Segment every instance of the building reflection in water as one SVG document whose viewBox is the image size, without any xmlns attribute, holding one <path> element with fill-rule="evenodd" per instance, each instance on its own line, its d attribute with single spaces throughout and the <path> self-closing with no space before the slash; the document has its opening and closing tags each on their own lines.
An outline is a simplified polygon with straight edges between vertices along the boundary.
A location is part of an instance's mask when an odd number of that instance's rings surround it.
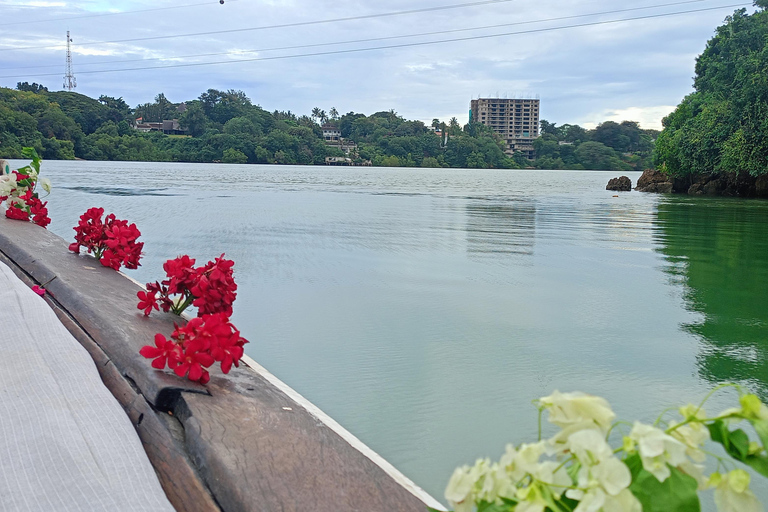
<svg viewBox="0 0 768 512">
<path fill-rule="evenodd" d="M 496 257 L 500 254 L 523 255 L 532 255 L 534 246 L 536 213 L 536 204 L 532 200 L 512 198 L 496 199 L 472 198 L 466 203 L 466 210 L 467 218 L 466 223 L 467 251 L 470 257 L 480 257 L 484 255 Z"/>
<path fill-rule="evenodd" d="M 683 198 L 673 197 L 659 202 L 657 221 L 657 241 L 667 262 L 665 270 L 674 281 L 683 285 L 685 308 L 702 315 L 701 321 L 681 327 L 701 340 L 701 350 L 697 363 L 700 376 L 713 383 L 734 381 L 746 384 L 764 399 L 768 399 L 768 202 L 699 198 Z"/>
</svg>

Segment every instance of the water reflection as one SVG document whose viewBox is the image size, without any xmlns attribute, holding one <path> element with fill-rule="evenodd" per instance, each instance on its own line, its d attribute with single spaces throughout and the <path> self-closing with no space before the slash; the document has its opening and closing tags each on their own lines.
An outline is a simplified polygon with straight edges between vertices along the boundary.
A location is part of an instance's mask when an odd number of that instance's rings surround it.
<svg viewBox="0 0 768 512">
<path fill-rule="evenodd" d="M 502 254 L 532 255 L 535 238 L 536 204 L 533 200 L 515 198 L 502 200 L 490 199 L 470 199 L 466 205 L 467 219 L 466 223 L 467 251 L 470 256 L 487 255 L 492 256 Z"/>
<path fill-rule="evenodd" d="M 697 363 L 700 376 L 710 382 L 737 381 L 747 384 L 765 400 L 768 394 L 768 202 L 706 199 L 671 198 L 660 203 L 658 209 L 658 240 L 667 261 L 665 270 L 672 280 L 683 284 L 685 308 L 701 314 L 701 321 L 681 326 L 684 330 L 698 337 L 702 344 Z"/>
</svg>

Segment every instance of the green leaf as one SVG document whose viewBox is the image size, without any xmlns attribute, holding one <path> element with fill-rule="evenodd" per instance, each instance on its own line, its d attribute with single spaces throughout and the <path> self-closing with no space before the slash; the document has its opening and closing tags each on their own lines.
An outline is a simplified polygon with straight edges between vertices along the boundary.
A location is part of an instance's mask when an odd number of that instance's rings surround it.
<svg viewBox="0 0 768 512">
<path fill-rule="evenodd" d="M 33 161 L 29 164 L 39 173 L 40 165 L 41 160 L 37 153 L 35 149 L 31 147 L 23 147 L 22 150 L 22 157 L 30 159 Z"/>
<path fill-rule="evenodd" d="M 630 490 L 642 504 L 643 512 L 700 512 L 701 508 L 697 491 L 698 485 L 696 480 L 675 468 L 670 467 L 671 476 L 661 483 L 653 474 L 643 469 L 642 462 L 638 454 L 630 455 L 625 461 L 632 475 L 632 482 L 630 486 Z"/>
<path fill-rule="evenodd" d="M 744 461 L 747 457 L 749 453 L 749 439 L 746 433 L 741 429 L 730 431 L 724 421 L 719 420 L 707 425 L 712 440 L 722 445 L 725 449 L 727 453 L 737 460 Z"/>
<path fill-rule="evenodd" d="M 722 445 L 727 453 L 736 460 L 744 463 L 762 475 L 768 477 L 768 455 L 764 454 L 758 455 L 749 455 L 749 439 L 746 433 L 741 429 L 729 431 L 726 424 L 721 419 L 707 426 L 712 440 Z M 768 430 L 768 423 L 765 424 L 766 431 L 761 433 L 758 429 L 763 427 L 760 420 L 754 420 L 752 421 L 765 449 Z"/>
</svg>

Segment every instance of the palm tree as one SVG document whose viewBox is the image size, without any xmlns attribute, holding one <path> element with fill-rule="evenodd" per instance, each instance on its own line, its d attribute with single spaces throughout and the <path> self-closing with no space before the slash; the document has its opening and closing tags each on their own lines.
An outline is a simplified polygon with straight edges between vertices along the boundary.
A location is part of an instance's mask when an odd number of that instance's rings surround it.
<svg viewBox="0 0 768 512">
<path fill-rule="evenodd" d="M 316 120 L 321 117 L 320 116 L 322 111 L 321 110 L 319 107 L 315 107 L 314 109 L 313 107 L 311 114 L 311 118 L 314 120 Z"/>
<path fill-rule="evenodd" d="M 328 118 L 328 117 L 325 111 L 324 110 L 320 110 L 318 118 L 319 116 L 321 123 L 321 124 L 325 124 L 327 122 Z"/>
<path fill-rule="evenodd" d="M 329 114 L 332 120 L 336 121 L 338 119 L 339 115 L 339 114 L 336 108 L 334 107 L 332 107 L 329 112 Z"/>
</svg>

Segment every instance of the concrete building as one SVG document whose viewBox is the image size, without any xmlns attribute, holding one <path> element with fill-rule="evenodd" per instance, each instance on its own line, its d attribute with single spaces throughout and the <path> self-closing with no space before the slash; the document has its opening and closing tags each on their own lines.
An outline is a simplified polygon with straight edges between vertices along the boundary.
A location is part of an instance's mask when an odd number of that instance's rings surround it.
<svg viewBox="0 0 768 512">
<path fill-rule="evenodd" d="M 341 136 L 341 131 L 337 126 L 328 124 L 324 124 L 321 128 L 323 133 L 324 138 L 326 142 L 336 142 L 340 140 Z"/>
<path fill-rule="evenodd" d="M 527 158 L 532 159 L 534 155 L 533 140 L 539 136 L 539 113 L 540 99 L 513 99 L 491 98 L 481 98 L 471 101 L 470 121 L 490 126 L 506 143 L 506 154 L 511 155 L 520 150 Z"/>
</svg>

